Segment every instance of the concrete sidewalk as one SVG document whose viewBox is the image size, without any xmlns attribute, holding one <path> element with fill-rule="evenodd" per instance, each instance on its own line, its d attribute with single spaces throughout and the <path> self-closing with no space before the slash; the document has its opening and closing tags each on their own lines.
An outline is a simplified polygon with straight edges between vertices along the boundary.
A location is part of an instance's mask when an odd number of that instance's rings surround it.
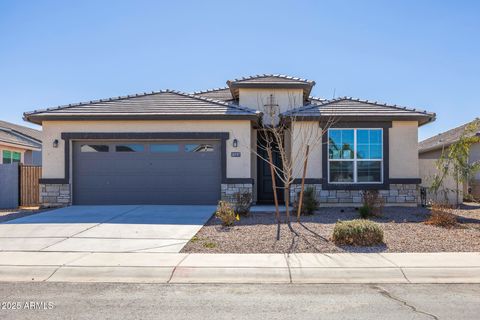
<svg viewBox="0 0 480 320">
<path fill-rule="evenodd" d="M 5 252 L 0 252 L 0 281 L 94 282 L 180 283 L 480 283 L 480 253 L 382 253 L 360 254 L 355 253 L 325 254 L 196 254 L 170 253 L 111 253 L 59 252 Z"/>
</svg>

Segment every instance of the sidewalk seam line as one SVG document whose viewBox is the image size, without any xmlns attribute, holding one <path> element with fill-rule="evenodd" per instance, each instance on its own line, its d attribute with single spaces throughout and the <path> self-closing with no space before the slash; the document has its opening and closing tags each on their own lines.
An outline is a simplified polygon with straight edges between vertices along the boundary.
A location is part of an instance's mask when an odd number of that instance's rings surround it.
<svg viewBox="0 0 480 320">
<path fill-rule="evenodd" d="M 413 283 L 410 280 L 406 275 L 402 267 L 397 264 L 393 261 L 388 258 L 381 253 L 378 255 L 380 256 L 385 260 L 389 262 L 399 269 L 402 274 L 404 278 L 408 283 Z"/>
<path fill-rule="evenodd" d="M 45 279 L 41 282 L 47 282 L 57 271 L 63 267 L 68 263 L 71 263 L 88 255 L 92 253 L 88 253 L 88 254 L 83 255 L 80 257 L 74 258 L 73 260 L 65 262 L 65 263 L 59 266 Z"/>
<path fill-rule="evenodd" d="M 291 269 L 288 258 L 289 254 L 287 253 L 285 253 L 284 256 L 286 263 L 289 276 L 289 283 L 293 283 L 291 271 Z"/>
<path fill-rule="evenodd" d="M 170 283 L 173 277 L 175 272 L 180 265 L 190 254 L 191 253 L 187 253 L 179 262 L 179 263 L 175 266 L 174 267 L 169 278 L 166 283 Z"/>
</svg>

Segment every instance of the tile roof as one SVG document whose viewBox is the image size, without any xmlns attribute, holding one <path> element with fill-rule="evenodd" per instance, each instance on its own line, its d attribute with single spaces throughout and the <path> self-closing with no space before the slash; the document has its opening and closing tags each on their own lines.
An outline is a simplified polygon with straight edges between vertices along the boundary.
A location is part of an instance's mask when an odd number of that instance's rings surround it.
<svg viewBox="0 0 480 320">
<path fill-rule="evenodd" d="M 42 148 L 41 147 L 42 132 L 38 130 L 0 120 L 0 143 L 2 142 L 19 145 L 19 146 L 28 147 L 36 149 Z"/>
<path fill-rule="evenodd" d="M 259 83 L 263 84 L 266 83 L 268 84 L 277 83 L 304 84 L 308 84 L 313 86 L 315 83 L 314 81 L 301 78 L 295 77 L 279 74 L 261 74 L 257 75 L 239 78 L 227 81 L 227 84 L 242 83 Z"/>
<path fill-rule="evenodd" d="M 42 139 L 42 131 L 31 128 L 0 120 L 0 128 L 5 128 L 13 130 L 19 133 L 36 140 L 41 141 Z"/>
<path fill-rule="evenodd" d="M 229 102 L 235 100 L 232 95 L 230 90 L 227 86 L 223 88 L 217 88 L 201 91 L 193 92 L 193 94 L 199 96 L 207 98 L 219 100 Z"/>
<path fill-rule="evenodd" d="M 349 97 L 343 97 L 327 100 L 322 100 L 317 98 L 311 99 L 313 103 L 284 113 L 283 116 L 318 117 L 349 117 L 353 118 L 362 117 L 377 117 L 396 119 L 408 119 L 406 118 L 417 119 L 422 124 L 432 121 L 435 117 L 435 113 L 430 113 L 426 111 L 414 109 L 372 101 L 356 99 Z"/>
<path fill-rule="evenodd" d="M 470 122 L 444 132 L 419 142 L 419 153 L 422 153 L 439 149 L 448 146 L 457 141 L 465 130 L 468 125 L 478 121 L 480 126 L 480 119 L 478 118 Z M 475 134 L 480 136 L 480 127 Z"/>
<path fill-rule="evenodd" d="M 303 90 L 304 98 L 308 97 L 315 83 L 314 81 L 309 80 L 301 78 L 278 74 L 260 74 L 262 75 L 257 75 L 234 79 L 235 80 L 228 80 L 227 84 L 231 91 L 232 96 L 236 99 L 240 98 L 239 97 L 239 89 L 242 88 L 297 88 Z"/>
<path fill-rule="evenodd" d="M 211 117 L 212 118 L 226 116 L 244 116 L 257 117 L 260 113 L 255 110 L 243 107 L 219 100 L 172 90 L 163 90 L 161 91 L 117 97 L 61 106 L 56 108 L 52 108 L 25 113 L 24 115 L 27 120 L 33 122 L 38 123 L 45 119 L 62 119 L 75 117 L 104 118 L 144 118 L 148 119 L 161 118 L 167 118 L 197 116 Z"/>
</svg>

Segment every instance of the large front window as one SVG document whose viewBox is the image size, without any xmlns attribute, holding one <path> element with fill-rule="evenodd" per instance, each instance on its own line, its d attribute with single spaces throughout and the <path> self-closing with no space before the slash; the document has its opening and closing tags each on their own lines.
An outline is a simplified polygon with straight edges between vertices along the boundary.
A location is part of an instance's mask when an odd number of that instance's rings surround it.
<svg viewBox="0 0 480 320">
<path fill-rule="evenodd" d="M 383 129 L 328 129 L 328 178 L 330 183 L 381 183 L 383 180 Z"/>
</svg>

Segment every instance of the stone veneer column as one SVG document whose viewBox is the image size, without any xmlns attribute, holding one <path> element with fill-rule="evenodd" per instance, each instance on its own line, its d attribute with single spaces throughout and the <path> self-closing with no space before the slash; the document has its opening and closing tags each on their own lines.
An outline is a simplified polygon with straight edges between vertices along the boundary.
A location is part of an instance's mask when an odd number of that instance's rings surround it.
<svg viewBox="0 0 480 320">
<path fill-rule="evenodd" d="M 41 206 L 46 207 L 57 207 L 66 206 L 71 204 L 71 188 L 70 184 L 40 184 L 40 202 Z"/>
<path fill-rule="evenodd" d="M 362 194 L 361 190 L 322 190 L 322 184 L 305 184 L 305 189 L 308 187 L 312 187 L 316 190 L 315 194 L 317 199 L 321 205 L 328 206 L 328 204 L 335 205 L 353 205 L 360 206 L 362 202 Z M 391 184 L 389 190 L 379 190 L 379 194 L 383 197 L 385 205 L 411 205 L 420 203 L 420 196 L 419 185 L 413 184 Z M 291 185 L 290 194 L 292 201 L 296 201 L 298 192 L 302 189 L 300 184 Z"/>
<path fill-rule="evenodd" d="M 234 203 L 236 202 L 235 195 L 236 193 L 241 192 L 241 193 L 248 192 L 253 196 L 253 184 L 249 183 L 244 183 L 242 184 L 221 184 L 221 200 L 231 202 L 229 203 Z"/>
</svg>

